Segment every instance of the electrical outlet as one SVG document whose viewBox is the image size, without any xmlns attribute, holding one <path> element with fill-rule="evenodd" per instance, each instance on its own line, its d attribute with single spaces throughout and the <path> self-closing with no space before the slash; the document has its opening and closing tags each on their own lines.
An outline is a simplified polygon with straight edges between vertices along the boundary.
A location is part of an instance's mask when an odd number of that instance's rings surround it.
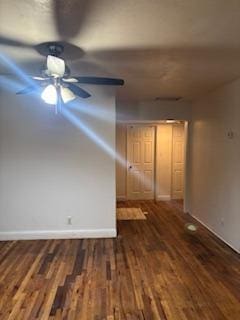
<svg viewBox="0 0 240 320">
<path fill-rule="evenodd" d="M 221 218 L 220 221 L 221 226 L 224 226 L 224 218 Z"/>
<path fill-rule="evenodd" d="M 73 217 L 69 216 L 68 215 L 67 220 L 68 225 L 72 225 L 72 218 Z"/>
<path fill-rule="evenodd" d="M 227 133 L 227 137 L 230 139 L 234 139 L 234 132 L 231 130 L 230 129 Z"/>
</svg>

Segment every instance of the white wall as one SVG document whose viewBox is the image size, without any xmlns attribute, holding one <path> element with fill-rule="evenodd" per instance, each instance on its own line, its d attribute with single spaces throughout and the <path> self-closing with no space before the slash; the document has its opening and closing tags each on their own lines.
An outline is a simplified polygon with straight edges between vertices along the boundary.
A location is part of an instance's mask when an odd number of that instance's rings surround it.
<svg viewBox="0 0 240 320">
<path fill-rule="evenodd" d="M 187 191 L 187 201 L 186 206 L 188 211 L 234 248 L 240 252 L 240 80 L 222 87 L 201 99 L 193 103 L 192 121 L 190 125 L 189 159 Z M 234 135 L 233 139 L 228 139 L 228 131 L 233 131 Z"/>
<path fill-rule="evenodd" d="M 126 178 L 127 174 L 126 167 L 127 147 L 127 134 L 126 125 L 122 123 L 118 123 L 116 127 L 116 151 L 119 156 L 123 161 L 116 161 L 116 191 L 117 199 L 120 200 L 125 200 L 126 198 Z M 124 167 L 124 163 L 125 161 L 125 165 Z"/>
<path fill-rule="evenodd" d="M 115 161 L 93 142 L 80 130 L 60 115 L 56 116 L 49 106 L 30 96 L 17 96 L 13 93 L 1 92 L 0 97 L 0 239 L 41 238 L 101 237 L 116 236 L 115 219 Z M 97 114 L 96 110 L 104 109 L 108 113 L 107 122 L 82 113 L 76 112 L 77 117 L 106 141 L 111 148 L 115 150 L 115 101 L 113 89 L 91 86 L 92 97 L 88 100 L 78 100 L 88 110 L 95 108 L 94 114 Z M 72 216 L 72 225 L 67 224 L 67 216 Z"/>
<path fill-rule="evenodd" d="M 152 121 L 156 121 L 169 119 L 184 120 L 190 120 L 191 116 L 191 107 L 190 103 L 182 101 L 144 101 L 139 103 L 133 102 L 129 103 L 123 102 L 118 102 L 116 110 L 117 110 L 117 120 L 122 121 L 145 121 L 147 120 Z"/>
</svg>

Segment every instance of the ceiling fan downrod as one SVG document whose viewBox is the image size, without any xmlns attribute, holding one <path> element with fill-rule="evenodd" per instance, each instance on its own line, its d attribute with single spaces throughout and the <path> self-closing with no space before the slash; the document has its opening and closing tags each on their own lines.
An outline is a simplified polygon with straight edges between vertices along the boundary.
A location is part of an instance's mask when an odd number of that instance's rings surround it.
<svg viewBox="0 0 240 320">
<path fill-rule="evenodd" d="M 64 47 L 60 44 L 56 43 L 48 43 L 47 46 L 49 53 L 49 55 L 56 56 L 54 57 L 59 57 L 63 52 L 64 51 Z"/>
</svg>

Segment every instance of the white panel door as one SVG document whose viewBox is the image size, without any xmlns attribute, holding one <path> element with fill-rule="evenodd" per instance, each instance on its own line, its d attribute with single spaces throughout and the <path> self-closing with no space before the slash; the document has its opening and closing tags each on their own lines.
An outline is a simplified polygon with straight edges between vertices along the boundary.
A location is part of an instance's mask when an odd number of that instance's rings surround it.
<svg viewBox="0 0 240 320">
<path fill-rule="evenodd" d="M 173 134 L 172 155 L 172 199 L 183 199 L 184 173 L 184 126 L 181 124 L 174 124 L 173 127 Z"/>
<path fill-rule="evenodd" d="M 144 126 L 132 125 L 128 126 L 127 133 L 127 160 L 128 165 L 127 172 L 127 195 L 128 199 L 154 199 L 154 165 L 155 143 L 155 128 L 152 126 Z"/>
</svg>

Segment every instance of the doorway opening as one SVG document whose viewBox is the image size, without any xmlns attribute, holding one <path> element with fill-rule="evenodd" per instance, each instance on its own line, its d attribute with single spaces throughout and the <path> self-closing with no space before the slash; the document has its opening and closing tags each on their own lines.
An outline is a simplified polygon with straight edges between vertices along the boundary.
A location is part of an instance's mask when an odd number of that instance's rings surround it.
<svg viewBox="0 0 240 320">
<path fill-rule="evenodd" d="M 150 122 L 146 122 L 118 123 L 116 130 L 116 147 L 117 151 L 125 161 L 125 166 L 116 162 L 116 188 L 117 200 L 148 200 L 150 199 L 162 201 L 167 201 L 174 200 L 175 203 L 183 208 L 184 204 L 186 176 L 186 163 L 188 124 L 186 121 L 168 121 Z"/>
</svg>

